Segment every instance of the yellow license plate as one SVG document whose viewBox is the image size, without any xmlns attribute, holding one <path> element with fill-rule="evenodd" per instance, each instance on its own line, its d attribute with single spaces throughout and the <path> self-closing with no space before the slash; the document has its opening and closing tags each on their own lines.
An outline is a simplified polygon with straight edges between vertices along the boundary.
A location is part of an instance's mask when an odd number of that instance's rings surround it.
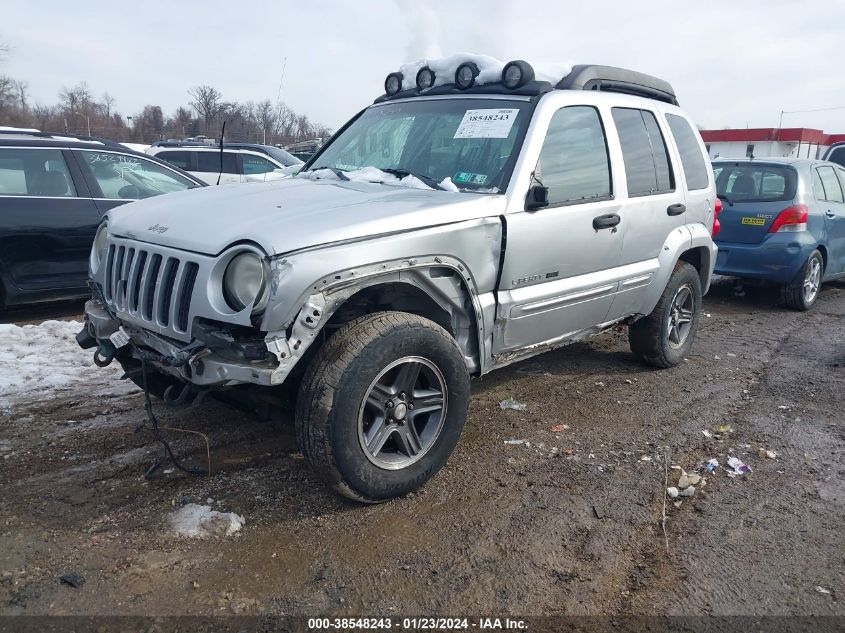
<svg viewBox="0 0 845 633">
<path fill-rule="evenodd" d="M 761 226 L 765 225 L 765 218 L 745 217 L 741 217 L 741 224 L 746 225 Z"/>
</svg>

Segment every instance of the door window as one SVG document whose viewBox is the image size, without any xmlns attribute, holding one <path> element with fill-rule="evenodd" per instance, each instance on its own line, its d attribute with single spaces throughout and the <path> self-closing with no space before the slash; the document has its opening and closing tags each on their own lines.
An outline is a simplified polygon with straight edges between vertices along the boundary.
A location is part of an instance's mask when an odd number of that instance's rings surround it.
<svg viewBox="0 0 845 633">
<path fill-rule="evenodd" d="M 87 166 L 101 191 L 101 197 L 111 199 L 141 199 L 171 192 L 180 191 L 198 186 L 196 183 L 155 162 L 132 155 L 109 152 L 101 152 L 85 150 L 80 152 L 83 159 L 83 165 Z"/>
<path fill-rule="evenodd" d="M 674 181 L 666 145 L 654 115 L 651 111 L 627 108 L 613 108 L 612 112 L 619 136 L 622 150 L 629 196 L 633 197 L 670 192 L 674 190 Z"/>
<path fill-rule="evenodd" d="M 842 189 L 833 167 L 820 167 L 817 170 L 824 192 L 824 198 L 826 201 L 842 203 L 844 201 Z"/>
<path fill-rule="evenodd" d="M 221 168 L 221 155 L 219 151 L 212 152 L 208 151 L 197 152 L 197 172 L 203 172 L 218 173 L 220 172 L 230 174 L 238 174 L 236 154 L 231 152 L 223 152 L 222 157 L 222 171 Z"/>
<path fill-rule="evenodd" d="M 179 168 L 187 171 L 191 171 L 191 153 L 187 151 L 163 151 L 156 154 L 157 157 Z"/>
<path fill-rule="evenodd" d="M 841 146 L 834 149 L 826 160 L 837 163 L 841 165 L 845 165 L 845 146 Z"/>
<path fill-rule="evenodd" d="M 573 203 L 609 198 L 611 194 L 611 183 L 607 144 L 599 114 L 595 108 L 586 106 L 573 106 L 559 109 L 551 120 L 535 171 L 535 176 L 549 191 L 549 205 Z"/>
<path fill-rule="evenodd" d="M 0 148 L 0 195 L 47 197 L 76 197 L 76 192 L 61 150 L 57 149 L 23 148 Z"/>
<path fill-rule="evenodd" d="M 242 154 L 243 168 L 243 173 L 246 175 L 264 174 L 265 173 L 272 172 L 276 167 L 273 163 L 261 157 L 247 154 Z"/>
<path fill-rule="evenodd" d="M 689 190 L 706 189 L 709 183 L 706 163 L 701 152 L 697 134 L 693 130 L 689 122 L 683 117 L 667 113 L 666 117 L 671 132 L 679 151 L 686 183 Z"/>
</svg>

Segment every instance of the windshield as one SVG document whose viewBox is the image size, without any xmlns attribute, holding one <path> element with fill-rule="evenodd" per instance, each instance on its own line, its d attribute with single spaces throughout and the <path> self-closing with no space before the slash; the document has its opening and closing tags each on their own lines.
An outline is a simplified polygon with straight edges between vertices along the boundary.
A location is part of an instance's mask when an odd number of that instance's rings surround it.
<svg viewBox="0 0 845 633">
<path fill-rule="evenodd" d="M 282 164 L 286 166 L 290 166 L 300 164 L 303 162 L 283 149 L 270 146 L 266 146 L 266 149 L 269 155 Z"/>
<path fill-rule="evenodd" d="M 398 175 L 409 174 L 425 182 L 443 183 L 448 178 L 459 190 L 495 193 L 505 191 L 533 106 L 529 101 L 498 99 L 453 99 L 417 100 L 373 106 L 365 111 L 318 155 L 308 169 L 326 169 L 350 172 L 372 167 Z"/>
<path fill-rule="evenodd" d="M 730 163 L 713 163 L 713 168 L 717 189 L 717 195 L 725 198 L 731 202 L 768 202 L 789 201 L 795 197 L 797 182 L 797 172 L 792 168 L 787 166 L 746 162 Z"/>
</svg>

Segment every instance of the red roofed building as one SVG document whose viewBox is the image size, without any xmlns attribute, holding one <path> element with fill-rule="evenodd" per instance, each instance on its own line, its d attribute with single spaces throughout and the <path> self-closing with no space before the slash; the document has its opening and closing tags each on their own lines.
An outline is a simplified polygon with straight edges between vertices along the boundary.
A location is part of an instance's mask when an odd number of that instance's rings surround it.
<svg viewBox="0 0 845 633">
<path fill-rule="evenodd" d="M 845 134 L 827 134 L 820 130 L 808 128 L 753 128 L 747 129 L 702 130 L 700 131 L 711 159 L 744 157 L 752 155 L 757 158 L 774 157 L 821 158 L 831 144 L 845 141 Z"/>
</svg>

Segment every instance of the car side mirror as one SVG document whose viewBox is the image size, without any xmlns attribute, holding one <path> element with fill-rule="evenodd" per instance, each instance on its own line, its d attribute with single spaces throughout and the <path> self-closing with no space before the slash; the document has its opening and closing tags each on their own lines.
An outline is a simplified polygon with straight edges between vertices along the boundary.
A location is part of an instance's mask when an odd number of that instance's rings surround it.
<svg viewBox="0 0 845 633">
<path fill-rule="evenodd" d="M 141 199 L 141 194 L 140 189 L 134 185 L 125 185 L 118 190 L 118 197 L 122 199 Z"/>
<path fill-rule="evenodd" d="M 527 194 L 525 207 L 526 211 L 535 211 L 541 208 L 548 206 L 549 202 L 548 198 L 549 188 L 538 184 L 534 184 L 529 189 Z"/>
</svg>

